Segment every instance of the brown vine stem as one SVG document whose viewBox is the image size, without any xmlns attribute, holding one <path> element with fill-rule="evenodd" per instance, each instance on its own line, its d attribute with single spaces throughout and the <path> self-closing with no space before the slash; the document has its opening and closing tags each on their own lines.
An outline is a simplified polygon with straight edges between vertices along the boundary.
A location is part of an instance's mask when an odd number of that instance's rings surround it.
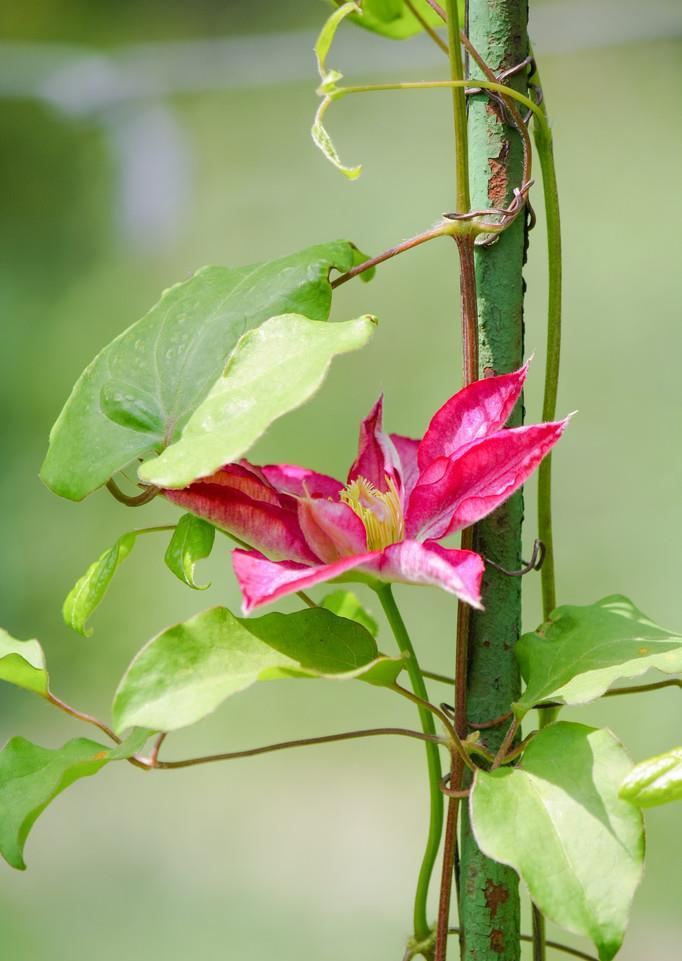
<svg viewBox="0 0 682 961">
<path fill-rule="evenodd" d="M 135 758 L 145 767 L 160 770 L 171 770 L 196 766 L 216 762 L 240 759 L 284 750 L 376 736 L 401 736 L 438 744 L 446 744 L 446 738 L 397 727 L 383 727 L 286 741 L 245 750 L 172 761 L 157 761 L 153 765 L 151 760 L 140 757 Z"/>
<path fill-rule="evenodd" d="M 519 729 L 519 722 L 517 718 L 514 718 L 511 723 L 507 731 L 492 765 L 490 769 L 497 769 L 507 756 L 509 749 Z"/>
<path fill-rule="evenodd" d="M 45 698 L 48 702 L 62 711 L 77 719 L 96 727 L 108 737 L 116 744 L 122 744 L 121 740 L 113 731 L 109 726 L 95 717 L 72 707 L 48 690 Z"/>
<path fill-rule="evenodd" d="M 461 763 L 467 766 L 470 770 L 475 771 L 476 767 L 470 758 L 466 748 L 462 740 L 444 712 L 433 704 L 398 684 L 393 684 L 391 689 L 428 711 L 439 719 L 446 729 L 454 751 Z"/>
<path fill-rule="evenodd" d="M 451 233 L 447 226 L 439 223 L 439 225 L 404 241 L 397 245 L 354 267 L 331 282 L 332 290 L 364 272 L 392 258 L 401 253 L 414 248 L 430 240 Z"/>
<path fill-rule="evenodd" d="M 549 940 L 545 942 L 547 946 L 564 953 L 583 960 L 584 961 L 599 961 L 593 955 L 556 941 Z M 526 934 L 520 934 L 519 937 L 521 941 L 528 943 L 533 943 L 533 936 Z M 460 928 L 456 927 L 450 927 L 448 933 L 451 934 L 460 934 Z"/>
<path fill-rule="evenodd" d="M 448 46 L 441 38 L 421 14 L 410 0 L 405 0 L 405 5 L 420 24 L 425 32 L 447 56 L 448 52 Z"/>
</svg>

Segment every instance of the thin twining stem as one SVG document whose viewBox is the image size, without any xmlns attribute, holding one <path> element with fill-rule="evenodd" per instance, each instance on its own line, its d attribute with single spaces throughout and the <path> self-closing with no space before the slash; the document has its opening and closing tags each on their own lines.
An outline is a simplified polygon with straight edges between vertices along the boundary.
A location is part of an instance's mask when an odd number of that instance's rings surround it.
<svg viewBox="0 0 682 961">
<path fill-rule="evenodd" d="M 402 687 L 397 684 L 393 684 L 390 688 L 431 713 L 440 720 L 445 727 L 448 733 L 448 740 L 451 741 L 455 752 L 469 769 L 475 772 L 476 766 L 471 759 L 466 748 L 446 714 L 446 713 L 427 700 Z"/>
<path fill-rule="evenodd" d="M 477 89 L 489 90 L 516 101 L 526 107 L 538 120 L 540 125 L 549 129 L 547 118 L 538 104 L 523 94 L 504 84 L 487 80 L 477 79 L 475 80 L 417 81 L 345 86 L 336 88 L 333 95 L 335 99 L 339 99 L 343 96 L 351 94 L 388 91 L 434 89 L 445 89 L 453 87 L 469 88 L 473 86 Z"/>
<path fill-rule="evenodd" d="M 458 85 L 452 87 L 452 102 L 455 155 L 455 182 L 456 208 L 458 213 L 466 213 L 470 207 L 470 195 L 466 96 L 464 88 Z M 465 80 L 461 47 L 459 43 L 458 0 L 445 0 L 448 40 L 448 53 L 451 81 L 461 81 Z"/>
<path fill-rule="evenodd" d="M 449 738 L 398 727 L 383 727 L 287 741 L 239 751 L 172 761 L 159 761 L 158 756 L 159 750 L 166 737 L 166 731 L 159 734 L 154 744 L 150 757 L 146 758 L 136 755 L 128 759 L 134 766 L 150 769 L 168 770 L 189 767 L 213 762 L 245 758 L 292 748 L 330 743 L 376 736 L 401 736 L 436 744 L 449 744 Z M 73 717 L 96 727 L 110 738 L 117 745 L 123 743 L 110 727 L 95 717 L 72 707 L 49 691 L 44 698 L 54 706 Z"/>
<path fill-rule="evenodd" d="M 639 685 L 624 686 L 617 688 L 613 688 L 603 693 L 601 696 L 603 698 L 642 693 L 653 692 L 668 687 L 673 687 L 682 688 L 682 679 L 676 678 L 671 678 L 665 680 Z M 558 701 L 548 701 L 534 705 L 534 709 L 541 710 L 552 710 L 566 705 L 562 702 Z M 423 676 L 428 676 L 425 671 Z"/>
<path fill-rule="evenodd" d="M 547 946 L 564 953 L 583 960 L 584 961 L 598 961 L 593 955 L 561 943 L 552 940 L 546 942 Z M 522 942 L 532 943 L 533 939 L 532 935 L 524 934 L 520 934 L 519 937 Z M 458 927 L 452 927 L 448 929 L 448 934 L 459 934 L 461 929 Z"/>
<path fill-rule="evenodd" d="M 405 5 L 420 24 L 425 32 L 447 56 L 448 54 L 448 46 L 426 20 L 421 14 L 410 0 L 405 0 Z"/>
<path fill-rule="evenodd" d="M 216 762 L 240 759 L 295 748 L 377 736 L 401 736 L 437 744 L 447 743 L 443 736 L 425 734 L 421 732 L 397 727 L 382 727 L 286 741 L 240 751 L 211 755 L 173 761 L 157 761 L 152 764 L 151 759 L 136 758 L 146 767 L 162 770 L 170 770 L 196 766 Z"/>
<path fill-rule="evenodd" d="M 331 282 L 332 290 L 364 272 L 375 267 L 401 253 L 414 248 L 430 240 L 453 233 L 447 224 L 438 224 L 437 226 L 412 237 L 354 267 Z"/>
<path fill-rule="evenodd" d="M 152 748 L 149 758 L 150 763 L 152 767 L 157 767 L 159 762 L 158 760 L 160 749 L 167 736 L 167 732 L 161 732 L 157 737 Z"/>
<path fill-rule="evenodd" d="M 425 749 L 429 787 L 429 821 L 427 839 L 418 875 L 413 907 L 413 930 L 416 941 L 420 942 L 429 937 L 431 929 L 428 917 L 428 897 L 430 884 L 442 837 L 444 799 L 440 790 L 441 761 L 437 745 L 426 742 Z M 426 699 L 428 694 L 413 644 L 394 597 L 390 584 L 385 584 L 376 592 L 400 650 L 407 658 L 406 668 L 414 691 L 413 695 L 396 685 L 396 690 L 417 704 L 422 729 L 425 734 L 434 735 L 436 731 L 434 716 Z"/>
<path fill-rule="evenodd" d="M 144 505 L 154 499 L 159 494 L 159 489 L 153 486 L 145 487 L 141 493 L 137 495 L 128 495 L 123 492 L 111 477 L 106 484 L 107 488 L 116 500 L 130 507 L 135 507 Z"/>
<path fill-rule="evenodd" d="M 64 702 L 50 691 L 44 696 L 48 702 L 62 711 L 77 719 L 96 727 L 115 743 L 120 744 L 121 740 L 109 726 L 92 715 L 80 711 Z"/>
<path fill-rule="evenodd" d="M 511 745 L 519 729 L 519 720 L 514 717 L 507 731 L 491 766 L 491 770 L 499 767 L 508 756 Z"/>
<path fill-rule="evenodd" d="M 310 608 L 316 608 L 319 606 L 308 594 L 303 591 L 295 592 L 299 598 Z"/>
<path fill-rule="evenodd" d="M 116 745 L 120 745 L 122 741 L 109 726 L 95 717 L 72 707 L 48 690 L 45 698 L 48 702 L 60 710 L 77 719 L 94 726 L 102 732 L 113 741 Z M 134 766 L 140 768 L 147 769 L 149 765 L 146 759 L 142 760 L 135 755 L 125 759 Z"/>
<path fill-rule="evenodd" d="M 441 236 L 456 236 L 460 233 L 468 233 L 465 222 L 491 215 L 495 215 L 505 218 L 511 217 L 519 203 L 516 197 L 513 202 L 514 210 L 498 208 L 479 210 L 460 215 L 446 215 L 446 221 L 408 239 L 357 265 L 331 282 L 332 290 L 361 274 L 402 253 Z M 478 234 L 501 233 L 512 221 L 504 223 L 477 223 L 473 225 L 473 231 Z"/>
</svg>

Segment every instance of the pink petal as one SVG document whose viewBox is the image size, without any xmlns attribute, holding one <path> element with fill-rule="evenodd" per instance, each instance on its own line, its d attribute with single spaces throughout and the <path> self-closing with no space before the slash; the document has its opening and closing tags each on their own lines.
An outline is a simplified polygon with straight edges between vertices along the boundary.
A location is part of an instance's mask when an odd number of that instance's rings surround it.
<svg viewBox="0 0 682 961">
<path fill-rule="evenodd" d="M 458 392 L 439 409 L 433 417 L 419 447 L 418 458 L 420 470 L 424 472 L 437 457 L 448 457 L 465 445 L 496 432 L 506 423 L 522 391 L 528 368 L 527 364 L 512 373 L 478 380 Z"/>
<path fill-rule="evenodd" d="M 328 475 L 320 474 L 306 468 L 285 464 L 267 465 L 258 469 L 266 480 L 279 492 L 299 497 L 309 496 L 316 497 L 335 498 L 344 487 L 341 483 Z"/>
<path fill-rule="evenodd" d="M 350 469 L 348 476 L 348 483 L 361 476 L 383 493 L 389 489 L 386 477 L 392 478 L 399 488 L 401 484 L 400 469 L 400 460 L 396 449 L 390 437 L 382 431 L 382 419 L 383 397 L 380 397 L 368 415 L 362 422 L 360 430 L 358 457 Z"/>
<path fill-rule="evenodd" d="M 407 536 L 422 540 L 437 539 L 469 526 L 489 514 L 521 486 L 560 437 L 568 423 L 567 419 L 557 423 L 549 423 L 500 431 L 469 446 L 458 456 L 438 458 L 422 475 L 410 498 L 406 518 Z"/>
<path fill-rule="evenodd" d="M 307 542 L 319 558 L 328 563 L 348 556 L 367 552 L 367 542 L 364 524 L 347 504 L 322 498 L 302 498 L 298 505 L 298 515 L 299 523 Z"/>
<path fill-rule="evenodd" d="M 244 614 L 248 613 L 255 608 L 273 601 L 283 596 L 307 589 L 317 584 L 334 578 L 376 557 L 376 553 L 367 553 L 341 559 L 331 564 L 309 566 L 288 561 L 274 562 L 269 560 L 257 551 L 246 551 L 238 549 L 232 552 L 234 570 L 242 592 Z"/>
<path fill-rule="evenodd" d="M 400 471 L 402 479 L 404 500 L 407 501 L 419 477 L 418 452 L 420 441 L 397 434 L 391 434 L 390 438 L 398 452 L 400 464 Z"/>
<path fill-rule="evenodd" d="M 253 499 L 280 506 L 285 506 L 285 502 L 271 484 L 262 475 L 259 468 L 244 460 L 239 464 L 228 464 L 209 477 L 202 479 L 195 484 L 207 484 L 227 488 L 234 491 L 238 491 Z M 293 502 L 288 501 L 288 506 L 293 507 Z"/>
<path fill-rule="evenodd" d="M 194 514 L 207 520 L 248 544 L 275 556 L 313 562 L 320 560 L 309 546 L 300 527 L 295 509 L 249 496 L 237 487 L 226 486 L 224 474 L 219 483 L 213 478 L 197 482 L 183 490 L 167 490 L 163 493 L 168 499 Z"/>
<path fill-rule="evenodd" d="M 385 549 L 379 559 L 363 567 L 374 570 L 381 579 L 412 584 L 438 586 L 476 608 L 481 609 L 480 587 L 484 569 L 483 559 L 475 552 L 444 548 L 433 542 L 422 543 L 411 540 L 406 540 Z"/>
</svg>

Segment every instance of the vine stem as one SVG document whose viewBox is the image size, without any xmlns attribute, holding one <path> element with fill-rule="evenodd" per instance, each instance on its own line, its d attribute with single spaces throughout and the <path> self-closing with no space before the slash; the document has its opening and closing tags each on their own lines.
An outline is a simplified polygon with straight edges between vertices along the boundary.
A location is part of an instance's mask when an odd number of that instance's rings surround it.
<svg viewBox="0 0 682 961">
<path fill-rule="evenodd" d="M 429 782 L 430 812 L 429 826 L 426 846 L 418 877 L 413 914 L 414 935 L 417 942 L 425 942 L 431 934 L 427 913 L 428 889 L 441 842 L 443 826 L 443 795 L 440 788 L 442 771 L 437 744 L 429 741 L 425 744 Z M 410 637 L 394 598 L 391 586 L 387 584 L 377 589 L 377 594 L 401 652 L 409 654 L 406 667 L 414 693 L 422 702 L 428 703 L 428 693 Z M 433 714 L 421 703 L 418 707 L 423 732 L 431 737 L 435 736 L 435 723 Z"/>
<path fill-rule="evenodd" d="M 475 81 L 463 80 L 431 81 L 412 81 L 376 84 L 354 85 L 337 87 L 334 93 L 334 99 L 339 99 L 345 95 L 363 93 L 405 90 L 416 90 L 458 88 L 464 89 L 474 87 L 478 90 L 489 90 L 516 101 L 526 107 L 538 121 L 539 125 L 551 133 L 545 114 L 536 102 L 507 85 L 497 82 L 477 78 Z"/>
<path fill-rule="evenodd" d="M 448 53 L 450 68 L 450 78 L 453 83 L 452 90 L 453 122 L 455 145 L 455 180 L 456 210 L 460 213 L 468 212 L 470 205 L 466 98 L 464 90 L 464 70 L 459 35 L 457 0 L 446 0 L 445 6 L 447 19 Z"/>
<path fill-rule="evenodd" d="M 534 136 L 542 174 L 546 221 L 548 264 L 548 297 L 546 365 L 542 417 L 543 421 L 553 421 L 556 415 L 561 345 L 562 288 L 562 247 L 559 200 L 551 129 L 545 119 L 545 123 L 535 125 Z M 556 592 L 552 521 L 551 486 L 551 454 L 541 463 L 538 474 L 538 536 L 545 545 L 546 553 L 541 575 L 543 616 L 546 621 L 556 606 Z"/>
<path fill-rule="evenodd" d="M 244 750 L 171 761 L 161 761 L 156 758 L 135 758 L 146 767 L 162 770 L 172 770 L 212 763 L 246 758 L 296 748 L 378 736 L 402 736 L 422 741 L 437 750 L 438 745 L 445 742 L 444 738 L 437 735 L 396 727 L 383 727 L 291 740 Z"/>
<path fill-rule="evenodd" d="M 534 125 L 534 137 L 542 174 L 546 222 L 548 273 L 547 337 L 545 377 L 542 417 L 543 421 L 552 421 L 556 416 L 561 344 L 562 294 L 562 247 L 559 200 L 551 128 L 546 120 Z M 541 464 L 538 473 L 537 511 L 538 515 L 538 535 L 545 546 L 545 557 L 541 572 L 541 583 L 543 618 L 547 621 L 556 606 L 556 585 L 552 514 L 552 465 L 550 453 Z M 546 928 L 543 913 L 533 903 L 532 910 L 533 944 L 533 961 L 546 961 Z M 541 730 L 556 718 L 556 710 L 540 712 L 539 726 Z M 543 116 L 546 109 L 543 96 Z"/>
<path fill-rule="evenodd" d="M 457 210 L 465 214 L 471 205 L 469 178 L 467 117 L 464 72 L 460 40 L 457 0 L 446 0 L 445 9 L 448 37 L 448 50 L 452 87 L 455 154 L 455 189 Z M 461 787 L 464 770 L 463 759 L 453 754 L 450 782 L 453 793 L 449 798 L 447 814 L 436 932 L 435 961 L 445 961 L 447 953 L 447 938 L 452 890 L 457 854 L 457 833 L 460 799 L 457 794 Z M 467 386 L 478 378 L 479 365 L 478 348 L 478 311 L 473 236 L 455 236 L 459 255 L 463 374 L 463 385 Z M 455 666 L 454 723 L 457 738 L 466 738 L 467 730 L 466 714 L 470 607 L 459 600 L 457 611 Z M 474 528 L 467 528 L 461 534 L 461 549 L 472 550 L 474 539 Z"/>
<path fill-rule="evenodd" d="M 51 704 L 67 714 L 85 723 L 95 726 L 116 744 L 120 744 L 121 740 L 110 727 L 95 717 L 72 707 L 48 690 L 44 698 Z"/>
<path fill-rule="evenodd" d="M 405 241 L 358 265 L 335 279 L 331 284 L 332 290 L 364 272 L 392 258 L 401 253 L 416 247 L 435 238 L 453 233 L 446 224 L 440 224 Z"/>
</svg>

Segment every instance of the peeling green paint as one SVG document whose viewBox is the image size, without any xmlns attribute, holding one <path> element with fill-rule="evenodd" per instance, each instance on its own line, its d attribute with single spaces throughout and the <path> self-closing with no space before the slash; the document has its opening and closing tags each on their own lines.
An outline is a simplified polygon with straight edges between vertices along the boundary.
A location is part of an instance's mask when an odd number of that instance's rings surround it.
<svg viewBox="0 0 682 961">
<path fill-rule="evenodd" d="M 485 612 L 472 614 L 468 701 L 468 719 L 482 723 L 506 712 L 519 693 L 520 682 L 513 648 L 521 629 L 521 582 L 488 568 L 484 580 Z M 460 891 L 460 923 L 464 931 L 462 954 L 463 961 L 518 961 L 520 956 L 518 879 L 512 870 L 489 860 L 477 849 L 464 811 L 461 836 Z M 476 260 L 479 325 L 480 376 L 509 372 L 523 363 L 523 266 L 526 237 L 521 217 L 491 248 L 477 248 Z M 471 101 L 469 117 L 470 171 L 473 209 L 509 203 L 522 178 L 522 150 L 518 134 L 500 121 L 498 108 L 482 95 Z M 473 44 L 496 74 L 516 64 L 527 56 L 527 0 L 469 0 L 469 34 Z M 518 493 L 477 527 L 476 550 L 510 570 L 520 566 L 523 499 Z M 486 732 L 485 743 L 495 752 L 505 732 L 505 727 Z M 523 410 L 517 409 L 510 423 L 521 423 Z M 525 80 L 515 81 L 516 88 L 525 93 Z M 482 76 L 472 63 L 471 76 Z"/>
</svg>

